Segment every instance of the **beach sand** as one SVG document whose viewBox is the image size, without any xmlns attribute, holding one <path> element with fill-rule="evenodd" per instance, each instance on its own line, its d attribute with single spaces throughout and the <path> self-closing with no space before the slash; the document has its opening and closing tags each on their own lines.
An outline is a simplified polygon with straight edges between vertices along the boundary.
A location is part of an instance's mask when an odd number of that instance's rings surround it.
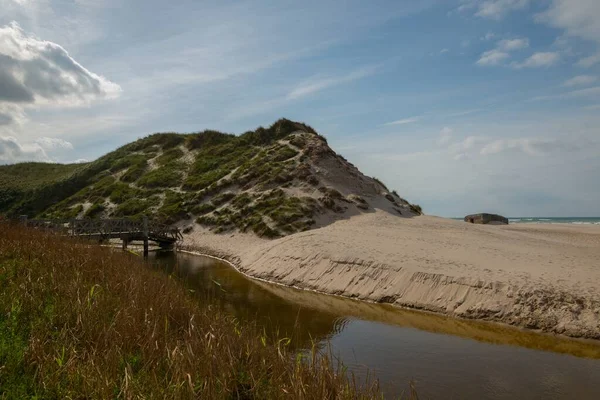
<svg viewBox="0 0 600 400">
<path fill-rule="evenodd" d="M 576 337 L 600 339 L 600 226 L 570 225 L 517 225 L 499 226 L 475 225 L 448 219 L 426 216 L 403 218 L 379 209 L 373 212 L 351 216 L 323 227 L 270 241 L 240 233 L 216 235 L 197 225 L 192 233 L 186 236 L 185 246 L 190 249 L 227 259 L 239 270 L 250 277 L 319 292 L 431 311 L 458 317 L 494 321 Z"/>
</svg>

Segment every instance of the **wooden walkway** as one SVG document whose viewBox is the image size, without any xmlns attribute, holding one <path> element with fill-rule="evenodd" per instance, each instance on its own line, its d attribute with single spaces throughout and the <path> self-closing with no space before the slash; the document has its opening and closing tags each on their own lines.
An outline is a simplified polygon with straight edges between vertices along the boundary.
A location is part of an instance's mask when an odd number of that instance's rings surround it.
<svg viewBox="0 0 600 400">
<path fill-rule="evenodd" d="M 88 238 L 92 240 L 97 240 L 102 241 L 112 239 L 122 239 L 124 250 L 131 241 L 143 241 L 144 245 L 144 256 L 148 256 L 148 249 L 149 241 L 155 242 L 162 248 L 171 248 L 183 237 L 179 229 L 167 225 L 151 222 L 145 217 L 140 220 L 124 219 L 85 219 L 51 220 L 44 219 L 34 220 L 30 220 L 26 216 L 22 216 L 21 221 L 28 226 L 34 228 L 55 230 L 69 236 Z"/>
</svg>

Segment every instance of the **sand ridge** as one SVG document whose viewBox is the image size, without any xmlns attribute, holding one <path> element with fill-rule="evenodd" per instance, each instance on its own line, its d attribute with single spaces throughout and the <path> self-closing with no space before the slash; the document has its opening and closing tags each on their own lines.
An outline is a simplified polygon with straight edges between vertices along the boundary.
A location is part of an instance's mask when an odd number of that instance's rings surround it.
<svg viewBox="0 0 600 400">
<path fill-rule="evenodd" d="M 252 277 L 286 285 L 354 298 L 428 310 L 460 317 L 495 321 L 572 336 L 600 339 L 600 226 L 528 225 L 491 226 L 475 225 L 442 218 L 423 216 L 411 218 L 400 218 L 378 208 L 375 212 L 351 216 L 320 228 L 269 241 L 240 233 L 217 235 L 198 227 L 184 240 L 187 247 L 230 260 L 242 272 Z"/>
</svg>

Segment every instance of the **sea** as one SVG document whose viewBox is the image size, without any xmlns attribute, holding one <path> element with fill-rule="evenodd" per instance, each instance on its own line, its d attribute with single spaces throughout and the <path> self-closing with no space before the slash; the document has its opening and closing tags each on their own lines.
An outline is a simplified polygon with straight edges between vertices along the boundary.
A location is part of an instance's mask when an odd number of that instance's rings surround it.
<svg viewBox="0 0 600 400">
<path fill-rule="evenodd" d="M 555 218 L 547 217 L 509 217 L 509 223 L 514 224 L 520 223 L 531 224 L 558 224 L 556 223 L 565 224 L 590 225 L 600 225 L 600 217 L 553 217 Z"/>
<path fill-rule="evenodd" d="M 509 223 L 512 224 L 564 224 L 587 225 L 600 225 L 600 217 L 509 217 Z M 463 218 L 452 218 L 458 220 L 463 220 Z"/>
</svg>

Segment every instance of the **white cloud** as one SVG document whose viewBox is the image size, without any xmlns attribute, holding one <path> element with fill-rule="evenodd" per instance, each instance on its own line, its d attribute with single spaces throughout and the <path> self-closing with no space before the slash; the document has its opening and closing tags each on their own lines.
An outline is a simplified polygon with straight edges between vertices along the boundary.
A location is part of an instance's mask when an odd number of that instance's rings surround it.
<svg viewBox="0 0 600 400">
<path fill-rule="evenodd" d="M 42 147 L 38 143 L 30 144 L 21 144 L 15 137 L 4 137 L 0 136 L 0 164 L 9 164 L 27 161 L 33 161 L 48 162 L 50 159 Z"/>
<path fill-rule="evenodd" d="M 547 10 L 535 16 L 537 21 L 546 23 L 557 28 L 564 29 L 568 35 L 582 38 L 598 42 L 600 42 L 600 3 L 596 0 L 552 0 L 550 5 Z"/>
<path fill-rule="evenodd" d="M 48 150 L 55 150 L 60 149 L 73 150 L 74 146 L 69 142 L 59 138 L 41 137 L 34 142 L 43 148 L 43 149 Z"/>
<path fill-rule="evenodd" d="M 383 126 L 403 125 L 417 122 L 422 118 L 418 117 L 409 117 L 411 118 L 407 118 L 398 120 L 383 124 L 382 126 Z"/>
<path fill-rule="evenodd" d="M 496 43 L 496 48 L 488 51 L 484 52 L 476 63 L 481 66 L 495 66 L 501 64 L 510 57 L 510 52 L 526 48 L 529 46 L 529 40 L 526 38 L 516 38 L 514 39 L 507 39 L 501 40 Z"/>
<path fill-rule="evenodd" d="M 548 67 L 553 65 L 557 63 L 560 58 L 560 54 L 556 52 L 537 52 L 532 55 L 528 58 L 522 62 L 514 62 L 510 65 L 516 68 L 531 68 Z"/>
<path fill-rule="evenodd" d="M 452 139 L 452 135 L 453 131 L 450 127 L 445 127 L 440 131 L 440 135 L 438 140 L 437 143 L 439 146 L 444 146 L 448 144 L 449 144 Z"/>
<path fill-rule="evenodd" d="M 459 7 L 459 11 L 471 9 L 475 9 L 475 15 L 484 18 L 499 20 L 501 19 L 511 12 L 517 10 L 523 9 L 528 6 L 531 0 L 463 0 L 463 4 Z"/>
<path fill-rule="evenodd" d="M 358 80 L 374 74 L 377 70 L 377 66 L 368 66 L 339 77 L 331 77 L 312 80 L 304 83 L 298 86 L 287 94 L 287 99 L 297 99 L 323 90 L 332 87 Z"/>
<path fill-rule="evenodd" d="M 88 70 L 72 58 L 64 48 L 57 44 L 39 39 L 24 32 L 16 22 L 0 27 L 0 112 L 2 121 L 14 121 L 24 116 L 24 108 L 36 106 L 77 106 L 86 105 L 95 100 L 115 98 L 120 94 L 121 88 L 116 84 Z"/>
<path fill-rule="evenodd" d="M 509 52 L 526 48 L 529 46 L 529 40 L 526 38 L 518 38 L 514 39 L 508 39 L 502 40 L 498 42 L 498 49 Z"/>
<path fill-rule="evenodd" d="M 482 66 L 495 66 L 500 64 L 504 61 L 510 57 L 508 53 L 495 49 L 487 51 L 482 54 L 476 64 Z"/>
<path fill-rule="evenodd" d="M 581 59 L 575 64 L 578 66 L 586 68 L 589 68 L 599 63 L 600 63 L 600 53 L 598 53 Z"/>
<path fill-rule="evenodd" d="M 580 75 L 572 78 L 568 80 L 563 83 L 563 86 L 567 87 L 580 86 L 585 86 L 593 83 L 597 81 L 597 77 L 596 76 L 584 75 Z"/>
<path fill-rule="evenodd" d="M 494 39 L 496 36 L 496 34 L 492 32 L 489 32 L 487 33 L 479 39 L 483 41 L 488 41 Z"/>
<path fill-rule="evenodd" d="M 524 153 L 531 156 L 535 156 L 542 155 L 555 149 L 559 149 L 565 146 L 563 144 L 555 140 L 531 138 L 518 138 L 514 139 L 503 139 L 495 140 L 487 144 L 479 151 L 482 156 L 497 154 L 507 151 L 516 151 Z"/>
<path fill-rule="evenodd" d="M 449 51 L 449 49 L 445 48 L 441 50 L 440 53 L 441 54 L 448 53 Z"/>
</svg>

